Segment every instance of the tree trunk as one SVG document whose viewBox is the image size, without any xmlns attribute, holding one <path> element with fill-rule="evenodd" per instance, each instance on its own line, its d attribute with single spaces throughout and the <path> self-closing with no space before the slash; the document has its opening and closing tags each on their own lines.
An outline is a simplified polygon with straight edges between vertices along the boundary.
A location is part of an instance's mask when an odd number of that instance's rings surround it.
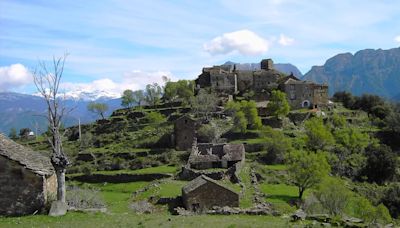
<svg viewBox="0 0 400 228">
<path fill-rule="evenodd" d="M 301 200 L 303 196 L 304 190 L 306 189 L 299 187 L 299 199 Z"/>
<path fill-rule="evenodd" d="M 65 179 L 65 175 L 66 169 L 65 168 L 61 168 L 57 167 L 56 169 L 57 183 L 57 200 L 62 202 L 66 202 L 66 190 Z"/>
</svg>

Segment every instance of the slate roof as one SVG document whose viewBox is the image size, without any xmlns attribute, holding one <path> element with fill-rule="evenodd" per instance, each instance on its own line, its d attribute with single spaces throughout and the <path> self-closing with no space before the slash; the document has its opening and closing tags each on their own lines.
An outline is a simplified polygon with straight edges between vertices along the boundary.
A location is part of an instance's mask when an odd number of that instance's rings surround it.
<svg viewBox="0 0 400 228">
<path fill-rule="evenodd" d="M 188 184 L 183 187 L 182 190 L 184 194 L 187 194 L 191 192 L 201 186 L 209 182 L 219 186 L 222 188 L 227 189 L 225 190 L 233 192 L 237 194 L 236 192 L 212 179 L 204 175 L 201 175 L 188 183 Z"/>
<path fill-rule="evenodd" d="M 224 160 L 233 161 L 238 161 L 243 160 L 243 156 L 245 152 L 245 149 L 243 144 L 225 144 L 223 148 L 225 154 L 223 157 Z"/>
<path fill-rule="evenodd" d="M 37 174 L 42 175 L 51 175 L 55 172 L 49 158 L 40 154 L 9 139 L 2 134 L 0 134 L 0 155 L 6 158 L 17 162 L 26 168 Z"/>
</svg>

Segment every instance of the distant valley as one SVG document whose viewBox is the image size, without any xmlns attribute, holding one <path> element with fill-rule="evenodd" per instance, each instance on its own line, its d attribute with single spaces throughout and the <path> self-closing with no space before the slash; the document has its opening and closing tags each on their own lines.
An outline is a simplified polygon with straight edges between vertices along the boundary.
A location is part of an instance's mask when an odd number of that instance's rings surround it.
<svg viewBox="0 0 400 228">
<path fill-rule="evenodd" d="M 11 128 L 16 128 L 17 131 L 22 128 L 28 128 L 39 133 L 46 130 L 46 120 L 44 116 L 46 113 L 46 106 L 44 100 L 38 96 L 8 92 L 0 92 L 0 132 L 8 134 Z M 66 106 L 74 110 L 65 118 L 64 123 L 66 126 L 77 125 L 79 118 L 82 123 L 87 123 L 95 120 L 99 117 L 87 110 L 87 104 L 92 100 L 86 99 L 76 99 L 68 98 L 64 101 Z M 102 97 L 93 101 L 105 103 L 109 106 L 108 116 L 114 110 L 121 107 L 120 104 L 121 103 L 120 99 Z"/>
</svg>

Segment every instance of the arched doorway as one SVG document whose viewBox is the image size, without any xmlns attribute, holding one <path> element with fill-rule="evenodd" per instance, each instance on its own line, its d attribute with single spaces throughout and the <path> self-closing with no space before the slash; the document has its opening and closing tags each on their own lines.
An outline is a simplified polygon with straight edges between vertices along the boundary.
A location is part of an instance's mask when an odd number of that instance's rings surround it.
<svg viewBox="0 0 400 228">
<path fill-rule="evenodd" d="M 304 100 L 302 103 L 302 107 L 305 108 L 309 108 L 310 106 L 310 102 L 308 100 Z"/>
</svg>

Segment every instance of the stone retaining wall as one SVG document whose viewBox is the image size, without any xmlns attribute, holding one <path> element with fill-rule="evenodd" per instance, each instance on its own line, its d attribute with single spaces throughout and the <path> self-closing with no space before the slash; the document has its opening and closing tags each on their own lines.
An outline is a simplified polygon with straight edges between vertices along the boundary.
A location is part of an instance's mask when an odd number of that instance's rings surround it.
<svg viewBox="0 0 400 228">
<path fill-rule="evenodd" d="M 74 180 L 82 182 L 95 183 L 101 183 L 105 182 L 112 183 L 125 183 L 129 182 L 146 181 L 151 181 L 165 178 L 169 178 L 173 176 L 170 174 L 152 173 L 154 174 L 120 174 L 110 175 L 98 174 L 86 175 L 76 176 L 68 179 Z"/>
</svg>

